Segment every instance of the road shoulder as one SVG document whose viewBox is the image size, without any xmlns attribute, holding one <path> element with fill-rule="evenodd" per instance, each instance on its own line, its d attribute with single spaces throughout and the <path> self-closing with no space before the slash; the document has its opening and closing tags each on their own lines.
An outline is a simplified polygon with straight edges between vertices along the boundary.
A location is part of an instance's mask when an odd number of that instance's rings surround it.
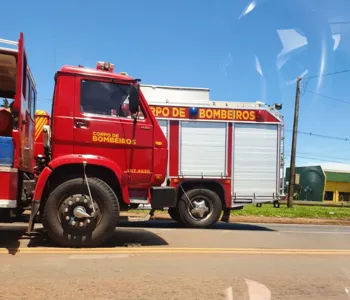
<svg viewBox="0 0 350 300">
<path fill-rule="evenodd" d="M 350 226 L 350 220 L 338 219 L 334 219 L 328 218 L 330 219 L 316 218 L 296 218 L 276 217 L 254 216 L 238 216 L 230 215 L 230 223 L 259 223 L 282 224 L 308 224 L 313 225 L 311 224 L 318 225 L 341 225 Z M 156 220 L 171 220 L 170 216 L 164 212 L 159 212 L 161 213 L 156 213 L 153 219 Z M 138 216 L 147 214 L 147 211 L 141 211 L 138 213 L 134 212 L 130 213 L 123 212 L 120 216 Z"/>
</svg>

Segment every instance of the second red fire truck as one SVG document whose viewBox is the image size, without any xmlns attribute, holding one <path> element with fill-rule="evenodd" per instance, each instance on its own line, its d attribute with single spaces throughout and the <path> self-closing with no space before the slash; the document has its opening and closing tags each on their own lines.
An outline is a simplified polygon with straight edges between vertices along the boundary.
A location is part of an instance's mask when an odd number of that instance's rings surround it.
<svg viewBox="0 0 350 300">
<path fill-rule="evenodd" d="M 163 184 L 167 184 L 176 188 L 178 194 L 182 195 L 183 201 L 179 201 L 177 206 L 169 209 L 169 214 L 175 219 L 190 227 L 202 227 L 209 226 L 216 222 L 223 210 L 222 220 L 227 222 L 231 209 L 239 209 L 248 204 L 258 204 L 279 201 L 281 194 L 281 186 L 283 186 L 284 128 L 283 117 L 278 111 L 281 107 L 277 104 L 270 106 L 260 103 L 211 101 L 209 95 L 209 89 L 147 85 L 141 85 L 141 89 L 162 129 L 167 138 L 169 147 L 168 160 L 167 179 Z M 204 197 L 202 189 L 214 192 L 218 196 L 214 205 Z M 189 199 L 186 190 L 190 190 L 191 201 L 188 207 Z"/>
<path fill-rule="evenodd" d="M 32 230 L 37 213 L 50 238 L 60 245 L 77 247 L 98 245 L 110 237 L 119 222 L 119 212 L 145 204 L 151 204 L 150 216 L 158 209 L 168 209 L 173 219 L 190 227 L 209 227 L 218 221 L 223 211 L 222 219 L 227 221 L 231 209 L 241 207 L 245 204 L 268 202 L 279 199 L 281 170 L 283 119 L 274 107 L 268 107 L 260 104 L 213 102 L 197 96 L 191 100 L 178 94 L 175 99 L 166 87 L 140 86 L 139 81 L 123 73 L 113 72 L 114 65 L 100 61 L 95 69 L 85 68 L 81 66 L 64 66 L 56 73 L 51 118 L 42 113 L 34 127 L 34 115 L 36 104 L 36 90 L 25 53 L 23 33 L 18 42 L 1 40 L 4 44 L 15 45 L 14 49 L 4 48 L 0 50 L 0 96 L 13 99 L 9 112 L 1 114 L 0 128 L 7 128 L 0 133 L 0 179 L 4 187 L 0 191 L 0 208 L 1 212 L 20 211 L 31 205 L 31 216 L 28 229 Z M 41 131 L 43 135 L 42 149 L 40 143 Z"/>
</svg>

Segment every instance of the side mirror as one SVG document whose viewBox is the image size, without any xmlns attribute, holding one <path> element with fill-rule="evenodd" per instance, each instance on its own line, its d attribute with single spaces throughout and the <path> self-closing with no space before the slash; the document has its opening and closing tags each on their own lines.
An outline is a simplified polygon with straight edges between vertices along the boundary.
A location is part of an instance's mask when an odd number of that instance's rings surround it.
<svg viewBox="0 0 350 300">
<path fill-rule="evenodd" d="M 131 84 L 130 88 L 129 97 L 129 109 L 132 114 L 136 114 L 138 112 L 139 108 L 139 91 L 137 87 L 135 85 Z"/>
</svg>

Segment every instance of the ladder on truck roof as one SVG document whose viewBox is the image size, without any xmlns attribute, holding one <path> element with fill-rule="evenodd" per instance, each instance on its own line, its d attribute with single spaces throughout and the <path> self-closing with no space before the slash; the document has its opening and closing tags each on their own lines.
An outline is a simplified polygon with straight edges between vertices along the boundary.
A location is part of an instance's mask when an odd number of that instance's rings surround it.
<svg viewBox="0 0 350 300">
<path fill-rule="evenodd" d="M 0 51 L 3 50 L 11 52 L 16 52 L 17 54 L 18 50 L 18 43 L 17 41 L 13 41 L 4 39 L 0 39 L 0 45 L 2 44 L 6 45 L 6 47 L 0 46 Z M 11 48 L 7 46 L 16 46 L 12 48 Z"/>
</svg>

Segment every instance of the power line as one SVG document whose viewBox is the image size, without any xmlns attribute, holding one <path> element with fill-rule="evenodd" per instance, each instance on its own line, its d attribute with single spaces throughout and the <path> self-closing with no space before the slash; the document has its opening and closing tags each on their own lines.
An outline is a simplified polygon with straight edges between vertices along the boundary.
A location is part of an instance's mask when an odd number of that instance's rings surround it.
<svg viewBox="0 0 350 300">
<path fill-rule="evenodd" d="M 350 162 L 334 161 L 335 160 L 320 159 L 312 157 L 302 156 L 298 155 L 295 157 L 299 158 L 311 160 L 320 161 L 328 162 L 337 163 L 350 165 Z M 290 154 L 286 154 L 286 156 L 290 156 Z"/>
<path fill-rule="evenodd" d="M 297 151 L 297 154 L 299 157 L 301 153 L 303 158 L 304 157 L 303 155 L 307 154 L 307 159 L 308 158 L 317 160 L 319 158 L 315 158 L 315 156 L 318 156 L 322 158 L 323 159 L 327 159 L 327 162 L 330 158 L 331 160 L 333 159 L 343 161 L 343 162 L 348 161 L 350 165 L 350 158 L 338 157 L 331 156 L 319 154 L 312 152 L 307 152 Z M 290 154 L 285 154 L 286 156 L 290 156 Z M 309 157 L 308 155 L 312 155 L 312 157 Z"/>
<path fill-rule="evenodd" d="M 311 79 L 323 77 L 336 75 L 350 72 L 350 69 L 345 69 L 345 70 L 329 73 L 324 74 L 320 75 L 306 77 L 303 79 Z"/>
<path fill-rule="evenodd" d="M 334 159 L 344 161 L 349 161 L 350 164 L 350 158 L 338 157 L 331 156 L 319 154 L 312 152 L 305 152 L 299 151 L 296 153 L 300 154 L 305 155 L 303 154 L 309 155 L 323 157 L 325 159 Z"/>
<path fill-rule="evenodd" d="M 338 140 L 346 141 L 350 141 L 350 138 L 336 137 L 338 136 L 332 136 L 320 134 L 315 133 L 311 132 L 297 131 L 298 134 L 301 134 L 311 136 L 323 138 L 333 139 Z M 286 131 L 291 132 L 293 132 L 294 131 L 290 129 L 286 129 Z"/>
<path fill-rule="evenodd" d="M 308 93 L 316 95 L 320 97 L 328 99 L 339 102 L 343 103 L 348 104 L 350 105 L 350 101 L 340 100 L 342 99 L 337 99 L 333 97 L 327 96 L 322 94 L 316 93 L 316 92 L 305 89 L 304 91 L 308 92 Z"/>
</svg>

